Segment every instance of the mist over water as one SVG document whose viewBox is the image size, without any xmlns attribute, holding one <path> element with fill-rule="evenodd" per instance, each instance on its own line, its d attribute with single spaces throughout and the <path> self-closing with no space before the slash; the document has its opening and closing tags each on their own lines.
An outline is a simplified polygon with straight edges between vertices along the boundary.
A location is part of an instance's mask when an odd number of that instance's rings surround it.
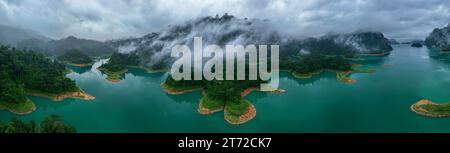
<svg viewBox="0 0 450 153">
<path fill-rule="evenodd" d="M 131 53 L 140 55 L 141 64 L 150 67 L 161 62 L 166 63 L 171 63 L 174 59 L 170 59 L 170 54 L 173 48 L 177 45 L 188 45 L 192 51 L 194 48 L 194 37 L 202 37 L 202 47 L 210 45 L 218 45 L 223 47 L 226 45 L 243 45 L 245 46 L 250 44 L 261 45 L 279 44 L 281 40 L 281 37 L 275 29 L 266 21 L 258 19 L 248 19 L 238 18 L 225 14 L 226 15 L 211 17 L 203 17 L 187 21 L 181 24 L 171 26 L 163 29 L 158 32 L 149 34 L 141 38 L 113 40 L 109 42 L 121 53 L 129 54 Z"/>
</svg>

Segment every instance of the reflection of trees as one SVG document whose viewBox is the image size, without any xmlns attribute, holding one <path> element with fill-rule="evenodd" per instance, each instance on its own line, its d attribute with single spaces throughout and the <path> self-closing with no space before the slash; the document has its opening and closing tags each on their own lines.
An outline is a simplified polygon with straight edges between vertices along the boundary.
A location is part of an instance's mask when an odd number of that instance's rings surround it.
<svg viewBox="0 0 450 153">
<path fill-rule="evenodd" d="M 82 74 L 90 70 L 91 68 L 91 66 L 79 67 L 70 65 L 66 65 L 66 69 L 67 68 L 71 70 L 76 73 L 81 74 Z"/>
<path fill-rule="evenodd" d="M 445 63 L 450 64 L 450 53 L 442 53 L 440 50 L 436 49 L 428 49 L 429 51 L 428 50 L 429 57 L 435 60 L 437 60 Z"/>
<path fill-rule="evenodd" d="M 323 71 L 323 72 L 317 75 L 313 75 L 313 77 L 306 79 L 300 79 L 293 77 L 291 73 L 289 72 L 284 72 L 280 73 L 280 78 L 286 78 L 292 80 L 293 80 L 300 85 L 310 85 L 317 81 L 324 79 L 329 79 L 336 80 L 336 74 L 333 72 L 327 71 Z M 363 66 L 369 66 L 370 68 L 374 68 L 376 69 L 384 66 L 387 61 L 387 56 L 388 58 L 390 54 L 386 54 L 388 55 L 380 56 L 366 56 L 356 60 L 351 60 L 352 65 L 353 64 L 359 64 Z M 363 68 L 361 69 L 365 69 L 367 68 Z"/>
<path fill-rule="evenodd" d="M 331 79 L 335 80 L 335 74 L 332 72 L 325 71 L 321 73 L 310 78 L 306 79 L 300 79 L 296 78 L 290 73 L 281 73 L 283 74 L 279 77 L 282 78 L 286 78 L 290 80 L 294 80 L 297 84 L 302 85 L 310 85 L 317 81 L 324 79 Z"/>
<path fill-rule="evenodd" d="M 256 91 L 254 91 L 245 97 L 244 98 L 248 100 L 252 103 L 254 103 L 252 104 L 256 103 L 260 101 L 260 99 L 266 98 L 272 95 L 276 95 L 275 94 L 266 92 Z"/>
<path fill-rule="evenodd" d="M 61 108 L 69 105 L 77 101 L 78 100 L 69 98 L 64 100 L 60 102 L 56 102 L 49 99 L 37 97 L 28 97 L 37 105 L 38 109 L 47 110 L 53 110 Z M 80 102 L 79 100 L 78 102 Z"/>
<path fill-rule="evenodd" d="M 201 92 L 203 91 L 194 91 L 196 92 L 191 92 L 179 95 L 173 95 L 167 94 L 169 98 L 178 103 L 198 103 L 202 96 Z"/>
<path fill-rule="evenodd" d="M 364 65 L 370 65 L 376 67 L 382 66 L 387 62 L 387 58 L 389 55 L 390 54 L 383 56 L 376 56 L 370 57 L 372 56 L 363 57 L 359 60 L 352 61 L 352 63 Z"/>
<path fill-rule="evenodd" d="M 165 72 L 160 72 L 150 73 L 142 69 L 138 68 L 129 68 L 129 69 L 126 74 L 132 74 L 133 76 L 140 77 L 157 78 L 159 78 L 164 75 L 165 75 Z"/>
</svg>

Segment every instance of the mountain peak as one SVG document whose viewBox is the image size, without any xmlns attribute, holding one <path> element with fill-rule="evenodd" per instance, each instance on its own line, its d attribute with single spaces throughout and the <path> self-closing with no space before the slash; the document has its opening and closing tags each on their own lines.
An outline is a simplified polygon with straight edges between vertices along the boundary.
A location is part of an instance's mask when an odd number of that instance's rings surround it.
<svg viewBox="0 0 450 153">
<path fill-rule="evenodd" d="M 66 38 L 67 39 L 71 40 L 78 39 L 77 37 L 76 37 L 71 35 Z"/>
<path fill-rule="evenodd" d="M 51 39 L 44 36 L 43 36 L 36 32 L 31 30 L 25 29 L 19 27 L 15 27 L 6 25 L 0 24 L 0 44 L 5 44 L 15 46 L 20 42 L 25 41 L 31 39 L 36 39 L 44 41 L 48 41 Z"/>
<path fill-rule="evenodd" d="M 429 35 L 426 39 L 425 42 L 426 46 L 433 48 L 436 48 L 442 50 L 446 50 L 444 51 L 450 50 L 450 22 L 448 26 L 447 24 L 447 27 L 439 28 L 435 28 Z"/>
</svg>

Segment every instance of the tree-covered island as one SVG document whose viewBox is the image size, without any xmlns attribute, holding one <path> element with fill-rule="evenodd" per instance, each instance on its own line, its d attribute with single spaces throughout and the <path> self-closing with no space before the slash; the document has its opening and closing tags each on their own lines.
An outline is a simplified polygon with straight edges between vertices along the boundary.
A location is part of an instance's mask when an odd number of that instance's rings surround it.
<svg viewBox="0 0 450 153">
<path fill-rule="evenodd" d="M 214 80 L 210 81 L 200 80 L 184 80 L 176 81 L 169 75 L 164 83 L 160 84 L 166 93 L 171 94 L 181 94 L 185 93 L 199 90 L 203 90 L 203 97 L 199 101 L 198 107 L 198 111 L 200 114 L 207 115 L 215 113 L 224 110 L 224 119 L 231 124 L 241 124 L 246 122 L 252 119 L 256 116 L 256 109 L 249 101 L 244 98 L 247 94 L 253 90 L 259 89 L 260 83 L 264 82 L 260 80 L 244 80 L 238 81 L 226 80 L 228 81 L 220 80 Z"/>
<path fill-rule="evenodd" d="M 414 112 L 421 115 L 431 117 L 446 117 L 450 116 L 450 103 L 438 104 L 426 99 L 422 99 L 424 100 L 421 100 L 412 105 L 410 109 Z"/>
<path fill-rule="evenodd" d="M 71 80 L 64 75 L 66 71 L 65 66 L 62 64 L 45 57 L 42 54 L 29 51 L 21 51 L 5 46 L 0 46 L 0 109 L 7 110 L 16 114 L 28 114 L 34 111 L 36 107 L 33 102 L 26 97 L 28 95 L 49 98 L 55 101 L 60 101 L 66 98 L 79 98 L 87 100 L 91 100 L 95 98 L 84 92 L 76 86 L 75 81 Z"/>
<path fill-rule="evenodd" d="M 67 64 L 80 67 L 91 66 L 94 62 L 94 60 L 89 56 L 83 52 L 80 51 L 76 49 L 72 49 L 58 57 L 58 60 Z"/>
<path fill-rule="evenodd" d="M 281 46 L 283 51 L 280 54 L 280 69 L 291 72 L 294 77 L 300 79 L 308 79 L 325 71 L 330 71 L 336 73 L 336 80 L 340 82 L 351 84 L 357 82 L 347 76 L 353 73 L 371 73 L 375 71 L 372 69 L 365 70 L 355 69 L 360 64 L 352 64 L 351 59 L 358 59 L 362 56 L 366 56 L 366 54 L 359 53 L 350 47 L 344 45 L 336 44 L 335 41 L 324 39 L 312 39 L 301 42 L 293 41 Z M 384 47 L 383 54 L 388 53 L 393 48 Z"/>
<path fill-rule="evenodd" d="M 107 75 L 107 80 L 116 83 L 120 81 L 124 76 L 124 75 L 128 70 L 130 68 L 137 68 L 142 69 L 150 73 L 151 72 L 161 72 L 166 71 L 167 67 L 163 64 L 155 65 L 151 67 L 149 67 L 141 66 L 139 56 L 138 56 L 134 54 L 125 54 L 117 52 L 114 52 L 109 59 L 108 62 L 100 66 L 98 69 L 99 70 Z"/>
</svg>

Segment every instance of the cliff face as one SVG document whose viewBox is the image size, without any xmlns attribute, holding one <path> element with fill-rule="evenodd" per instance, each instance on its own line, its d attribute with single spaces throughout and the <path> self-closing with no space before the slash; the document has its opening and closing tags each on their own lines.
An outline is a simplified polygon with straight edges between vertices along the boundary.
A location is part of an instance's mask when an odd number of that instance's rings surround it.
<svg viewBox="0 0 450 153">
<path fill-rule="evenodd" d="M 226 14 L 222 16 L 198 18 L 198 19 L 188 21 L 180 25 L 171 26 L 163 31 L 152 33 L 139 38 L 124 39 L 118 40 L 114 40 L 106 42 L 120 53 L 127 54 L 134 54 L 139 56 L 140 65 L 151 68 L 158 65 L 171 63 L 175 59 L 170 58 L 171 49 L 176 45 L 186 45 L 193 49 L 193 43 L 194 37 L 202 37 L 203 46 L 207 45 L 216 44 L 222 46 L 229 44 L 243 45 L 254 44 L 279 44 L 281 39 L 277 33 L 269 28 L 266 21 L 258 20 L 239 19 Z"/>
<path fill-rule="evenodd" d="M 269 23 L 271 21 L 252 19 L 241 19 L 225 14 L 224 16 L 206 17 L 188 21 L 181 25 L 171 26 L 167 29 L 159 32 L 151 33 L 142 37 L 138 38 L 125 39 L 108 41 L 107 43 L 113 48 L 119 52 L 125 54 L 133 54 L 139 56 L 140 65 L 151 68 L 156 65 L 169 64 L 172 62 L 170 56 L 171 49 L 176 45 L 188 45 L 192 49 L 194 37 L 203 37 L 203 45 L 216 44 L 222 46 L 229 44 L 241 45 L 256 44 L 268 44 L 266 45 L 276 44 L 280 44 L 280 56 L 292 56 L 292 53 L 297 53 L 302 50 L 309 52 L 316 52 L 326 54 L 345 54 L 345 55 L 357 53 L 374 53 L 387 52 L 392 50 L 388 39 L 385 38 L 382 33 L 374 32 L 358 32 L 347 34 L 328 35 L 318 38 L 299 39 L 280 35 L 276 29 L 272 29 Z"/>
<path fill-rule="evenodd" d="M 439 49 L 443 51 L 450 51 L 450 23 L 447 27 L 441 28 L 437 28 L 432 31 L 426 39 L 425 42 L 426 46 L 430 48 L 434 48 Z"/>
<path fill-rule="evenodd" d="M 388 39 L 384 37 L 383 33 L 377 32 L 356 32 L 354 33 L 337 35 L 333 35 L 325 36 L 321 39 L 327 39 L 332 40 L 337 44 L 347 46 L 359 53 L 383 53 L 388 52 L 392 50 L 392 48 Z"/>
</svg>

